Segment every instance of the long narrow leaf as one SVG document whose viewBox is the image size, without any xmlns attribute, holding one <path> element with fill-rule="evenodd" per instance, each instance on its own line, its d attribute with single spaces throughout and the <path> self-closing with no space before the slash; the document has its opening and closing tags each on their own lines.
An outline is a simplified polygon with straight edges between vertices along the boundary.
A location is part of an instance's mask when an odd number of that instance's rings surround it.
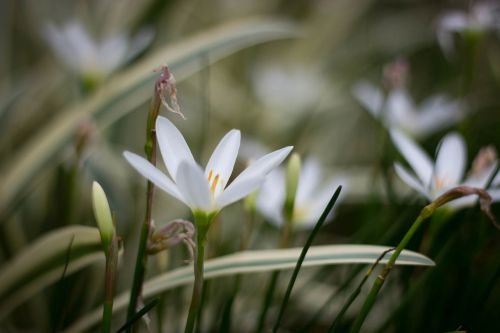
<svg viewBox="0 0 500 333">
<path fill-rule="evenodd" d="M 49 233 L 39 239 L 3 266 L 0 272 L 0 320 L 18 306 L 49 285 L 60 279 L 64 269 L 66 275 L 98 261 L 104 260 L 99 232 L 97 228 L 81 226 L 70 226 Z M 69 258 L 67 258 L 68 246 L 73 238 Z"/>
<path fill-rule="evenodd" d="M 237 51 L 263 42 L 292 37 L 297 35 L 297 27 L 286 21 L 274 21 L 262 19 L 254 19 L 224 24 L 179 42 L 166 46 L 147 58 L 109 80 L 93 95 L 82 103 L 60 112 L 58 117 L 36 135 L 26 146 L 21 149 L 0 174 L 0 215 L 4 217 L 24 188 L 29 184 L 31 179 L 53 160 L 73 136 L 81 121 L 93 116 L 101 129 L 108 126 L 118 119 L 142 104 L 151 96 L 154 78 L 157 74 L 152 71 L 163 64 L 168 64 L 179 82 L 207 65 L 209 61 L 200 61 L 200 56 L 214 62 Z"/>
<path fill-rule="evenodd" d="M 253 251 L 241 252 L 205 261 L 205 279 L 237 274 L 281 270 L 294 268 L 301 252 L 302 248 Z M 360 245 L 331 245 L 310 247 L 302 266 L 316 266 L 338 264 L 373 264 L 382 253 L 390 248 L 382 246 Z M 193 282 L 193 272 L 191 266 L 185 266 L 150 279 L 144 284 L 143 293 L 144 298 L 151 298 L 173 288 L 188 284 Z M 93 311 L 69 327 L 65 332 L 81 332 L 90 328 L 100 321 L 102 312 L 100 308 Z M 404 251 L 396 263 L 400 265 L 434 266 L 434 262 L 425 256 L 411 251 Z M 116 297 L 114 303 L 114 311 L 124 310 L 128 303 L 129 293 L 125 292 Z M 385 256 L 380 262 L 381 264 L 387 262 L 389 256 Z"/>
</svg>

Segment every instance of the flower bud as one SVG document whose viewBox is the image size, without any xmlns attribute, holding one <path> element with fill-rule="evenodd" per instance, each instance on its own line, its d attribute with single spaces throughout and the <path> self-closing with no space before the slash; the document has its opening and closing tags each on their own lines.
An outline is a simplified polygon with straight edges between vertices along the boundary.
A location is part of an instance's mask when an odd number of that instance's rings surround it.
<svg viewBox="0 0 500 333">
<path fill-rule="evenodd" d="M 293 153 L 291 156 L 287 166 L 286 175 L 286 195 L 284 211 L 285 211 L 285 215 L 289 221 L 293 218 L 294 203 L 295 199 L 300 176 L 301 168 L 301 158 L 297 153 Z"/>
<path fill-rule="evenodd" d="M 94 180 L 92 187 L 92 198 L 94 214 L 96 219 L 100 234 L 102 243 L 105 253 L 107 253 L 109 247 L 112 239 L 115 233 L 115 229 L 110 209 L 106 195 L 101 186 Z"/>
</svg>

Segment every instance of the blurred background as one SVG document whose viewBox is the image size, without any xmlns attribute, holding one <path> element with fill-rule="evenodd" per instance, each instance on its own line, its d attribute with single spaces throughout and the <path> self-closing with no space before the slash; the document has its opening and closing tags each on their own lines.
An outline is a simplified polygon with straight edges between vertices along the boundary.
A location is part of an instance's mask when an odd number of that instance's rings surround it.
<svg viewBox="0 0 500 333">
<path fill-rule="evenodd" d="M 466 171 L 473 167 L 474 156 L 488 145 L 494 161 L 500 142 L 500 14 L 498 2 L 454 1 L 275 1 L 169 1 L 149 0 L 91 1 L 5 0 L 0 3 L 0 241 L 2 266 L 47 233 L 67 225 L 95 225 L 90 202 L 91 181 L 98 180 L 107 193 L 124 246 L 117 286 L 120 292 L 130 287 L 139 231 L 145 205 L 145 180 L 127 164 L 121 153 L 127 150 L 143 155 L 148 107 L 159 68 L 168 64 L 177 81 L 177 99 L 186 120 L 163 109 L 162 114 L 172 120 L 181 130 L 201 166 L 205 164 L 218 141 L 232 127 L 243 131 L 237 173 L 253 158 L 290 144 L 305 159 L 312 158 L 321 166 L 321 185 L 334 176 L 345 186 L 334 215 L 316 239 L 317 244 L 366 244 L 397 245 L 427 200 L 401 181 L 394 172 L 393 162 L 407 163 L 389 137 L 387 128 L 397 128 L 408 134 L 433 159 L 441 138 L 454 131 L 463 135 L 467 152 Z M 399 267 L 392 274 L 364 328 L 366 332 L 500 332 L 499 233 L 476 206 L 436 214 L 408 246 L 434 259 L 436 268 Z M 60 331 L 101 303 L 103 263 L 96 263 L 49 285 L 2 315 L 0 330 L 7 332 Z M 304 269 L 288 308 L 282 330 L 293 332 L 325 332 L 366 269 L 360 265 Z M 210 281 L 200 331 L 255 332 L 268 274 L 254 274 L 244 278 L 232 311 L 232 327 L 224 326 L 227 277 Z M 241 202 L 223 211 L 209 237 L 209 257 L 238 251 L 248 212 Z M 181 317 L 188 305 L 189 288 L 179 288 L 164 294 L 161 305 L 150 314 L 152 331 L 177 332 L 184 326 Z M 258 210 L 249 245 L 251 249 L 277 248 L 281 231 Z M 176 218 L 190 219 L 189 209 L 158 190 L 153 214 L 157 226 Z M 189 253 L 181 245 L 149 260 L 148 276 L 184 265 Z M 348 330 L 366 293 L 362 294 L 344 318 L 339 332 Z M 302 246 L 310 228 L 296 228 L 288 246 Z M 289 278 L 284 272 L 274 297 L 280 301 Z M 278 301 L 269 308 L 268 322 L 273 323 Z M 500 216 L 499 204 L 492 204 L 494 215 Z"/>
</svg>

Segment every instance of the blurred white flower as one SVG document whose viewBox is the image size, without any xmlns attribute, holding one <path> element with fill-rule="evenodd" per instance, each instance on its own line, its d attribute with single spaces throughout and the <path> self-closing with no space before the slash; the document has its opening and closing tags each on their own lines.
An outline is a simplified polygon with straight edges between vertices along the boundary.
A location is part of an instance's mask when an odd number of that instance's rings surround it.
<svg viewBox="0 0 500 333">
<path fill-rule="evenodd" d="M 385 98 L 382 90 L 365 81 L 362 81 L 353 86 L 352 92 L 355 97 L 369 112 L 372 116 L 378 120 L 388 129 L 399 129 L 407 133 L 412 136 L 419 138 L 424 137 L 458 122 L 466 115 L 459 101 L 452 100 L 443 95 L 435 95 L 423 101 L 418 107 L 404 87 L 397 87 L 391 90 Z"/>
<path fill-rule="evenodd" d="M 500 27 L 500 3 L 491 1 L 492 2 L 476 2 L 471 5 L 469 11 L 451 10 L 447 12 L 439 18 L 437 26 L 437 35 L 438 41 L 444 51 L 448 54 L 452 52 L 454 48 L 453 41 L 453 34 L 458 33 L 482 33 L 489 30 L 498 30 Z"/>
<path fill-rule="evenodd" d="M 317 104 L 325 84 L 322 79 L 311 70 L 307 70 L 303 68 L 297 68 L 289 69 L 280 65 L 265 65 L 254 71 L 253 81 L 254 89 L 258 99 L 267 107 L 272 110 L 278 112 L 287 112 L 287 114 L 306 111 Z"/>
<path fill-rule="evenodd" d="M 315 224 L 321 215 L 332 196 L 336 188 L 340 185 L 344 186 L 346 182 L 346 178 L 331 178 L 325 181 L 321 177 L 321 169 L 318 163 L 315 159 L 309 158 L 304 163 L 300 173 L 299 181 L 295 198 L 292 220 L 293 228 L 300 229 L 312 228 Z M 258 194 L 256 205 L 257 209 L 272 223 L 277 226 L 281 226 L 285 221 L 283 211 L 286 195 L 285 173 L 282 168 L 277 168 L 268 175 Z"/>
<path fill-rule="evenodd" d="M 128 162 L 141 174 L 167 193 L 189 206 L 194 213 L 199 212 L 214 214 L 224 207 L 246 196 L 258 188 L 263 182 L 267 174 L 284 160 L 293 147 L 286 147 L 265 155 L 256 161 L 241 173 L 226 187 L 228 181 L 232 173 L 240 145 L 240 132 L 233 129 L 224 136 L 212 154 L 204 171 L 195 161 L 189 148 L 181 133 L 167 118 L 158 117 L 156 123 L 156 132 L 159 148 L 170 177 L 166 175 L 144 158 L 127 151 L 123 153 Z"/>
<path fill-rule="evenodd" d="M 481 167 L 471 171 L 466 179 L 463 181 L 467 160 L 467 156 L 465 143 L 461 135 L 457 133 L 450 133 L 443 138 L 438 146 L 436 153 L 436 160 L 434 164 L 428 154 L 408 137 L 396 130 L 391 130 L 391 137 L 396 147 L 412 168 L 414 173 L 410 172 L 398 162 L 395 163 L 395 170 L 398 175 L 404 182 L 429 200 L 432 201 L 448 190 L 457 186 L 464 185 L 483 189 L 487 186 L 495 171 L 498 163 L 495 156 L 494 160 L 489 159 L 488 163 L 482 163 Z M 478 199 L 474 196 L 469 196 L 451 202 L 447 205 L 455 207 L 460 207 L 473 205 Z M 494 201 L 500 200 L 500 196 L 492 195 Z"/>
<path fill-rule="evenodd" d="M 43 35 L 51 47 L 58 58 L 72 71 L 83 76 L 88 76 L 101 78 L 106 76 L 131 59 L 145 48 L 152 41 L 153 33 L 151 29 L 146 29 L 139 32 L 134 38 L 130 39 L 123 34 L 118 34 L 104 39 L 100 41 L 95 40 L 79 21 L 70 21 L 60 28 L 52 24 L 46 24 L 43 30 Z"/>
</svg>

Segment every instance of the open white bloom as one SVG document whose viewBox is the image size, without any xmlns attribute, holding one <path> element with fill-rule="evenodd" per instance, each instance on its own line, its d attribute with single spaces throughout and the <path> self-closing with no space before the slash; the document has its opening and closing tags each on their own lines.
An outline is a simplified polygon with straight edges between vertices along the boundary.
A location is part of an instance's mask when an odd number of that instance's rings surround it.
<svg viewBox="0 0 500 333">
<path fill-rule="evenodd" d="M 453 33 L 464 33 L 468 32 L 473 33 L 481 33 L 490 30 L 499 30 L 500 26 L 500 3 L 491 1 L 493 2 L 476 2 L 470 6 L 469 11 L 465 11 L 455 10 L 449 11 L 440 17 L 437 26 L 437 35 L 438 41 L 444 51 L 449 53 L 454 50 L 453 39 Z"/>
<path fill-rule="evenodd" d="M 414 174 L 410 172 L 398 162 L 395 163 L 395 170 L 398 175 L 404 182 L 429 200 L 432 201 L 448 190 L 457 186 L 464 185 L 484 189 L 495 172 L 497 164 L 496 160 L 486 165 L 479 170 L 469 173 L 467 178 L 463 180 L 467 158 L 466 147 L 463 138 L 457 133 L 451 133 L 445 136 L 441 141 L 437 149 L 435 164 L 426 152 L 408 137 L 396 130 L 392 130 L 391 133 L 392 140 L 399 151 L 407 161 L 413 170 Z M 456 207 L 469 206 L 475 203 L 477 199 L 475 196 L 468 196 L 454 201 L 447 204 Z M 500 196 L 492 195 L 493 200 L 499 200 Z"/>
<path fill-rule="evenodd" d="M 417 107 L 406 89 L 402 88 L 396 88 L 390 91 L 385 99 L 382 90 L 367 82 L 363 81 L 356 84 L 352 90 L 353 94 L 360 103 L 369 111 L 371 115 L 382 123 L 388 129 L 394 128 L 399 129 L 415 137 L 424 137 L 436 132 L 461 120 L 465 114 L 459 102 L 451 99 L 443 95 L 435 95 L 425 100 Z"/>
<path fill-rule="evenodd" d="M 69 69 L 76 73 L 83 75 L 90 75 L 99 77 L 103 77 L 109 74 L 128 61 L 145 48 L 151 41 L 153 36 L 151 30 L 144 30 L 140 32 L 130 41 L 124 34 L 119 34 L 97 41 L 87 32 L 80 22 L 76 21 L 70 21 L 63 26 L 59 28 L 52 24 L 48 24 L 44 27 L 43 34 L 45 38 L 50 45 L 54 52 L 65 64 Z"/>
<path fill-rule="evenodd" d="M 258 188 L 263 182 L 267 174 L 284 160 L 293 147 L 286 147 L 263 156 L 242 172 L 228 185 L 228 181 L 232 173 L 240 145 L 240 132 L 233 129 L 224 136 L 212 154 L 204 171 L 195 161 L 187 144 L 181 133 L 167 118 L 158 117 L 156 123 L 156 134 L 161 154 L 169 175 L 169 177 L 141 156 L 125 151 L 124 155 L 128 162 L 140 173 L 161 189 L 189 206 L 193 212 L 202 212 L 208 214 L 215 214 L 222 208 L 244 197 Z"/>
<path fill-rule="evenodd" d="M 344 185 L 346 179 L 340 178 L 331 178 L 325 181 L 321 177 L 321 170 L 317 160 L 309 158 L 305 161 L 301 170 L 296 194 L 294 204 L 294 208 L 292 219 L 293 227 L 299 229 L 313 228 L 332 196 L 336 188 L 340 185 Z M 259 192 L 256 204 L 257 209 L 273 224 L 280 226 L 285 222 L 283 211 L 286 195 L 285 173 L 283 169 L 279 168 L 272 171 L 267 177 Z"/>
</svg>

